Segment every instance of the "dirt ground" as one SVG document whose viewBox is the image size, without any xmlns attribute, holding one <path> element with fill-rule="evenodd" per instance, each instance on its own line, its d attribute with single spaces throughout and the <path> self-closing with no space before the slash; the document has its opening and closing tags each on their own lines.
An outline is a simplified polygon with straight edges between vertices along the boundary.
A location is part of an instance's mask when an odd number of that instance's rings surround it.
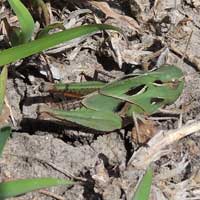
<svg viewBox="0 0 200 200">
<path fill-rule="evenodd" d="M 130 200 L 139 178 L 144 174 L 144 170 L 150 162 L 154 171 L 154 176 L 150 200 L 200 200 L 200 169 L 199 165 L 200 153 L 200 138 L 199 131 L 193 131 L 192 124 L 198 124 L 200 117 L 200 78 L 199 74 L 200 66 L 200 2 L 196 0 L 170 0 L 162 1 L 156 0 L 152 1 L 148 0 L 80 1 L 45 1 L 48 6 L 48 10 L 50 14 L 49 23 L 64 22 L 65 28 L 73 27 L 84 24 L 101 23 L 116 25 L 123 30 L 129 42 L 128 47 L 122 35 L 112 32 L 98 33 L 87 38 L 83 38 L 30 57 L 9 66 L 9 77 L 7 87 L 7 97 L 14 121 L 10 120 L 12 127 L 12 136 L 9 140 L 4 150 L 3 157 L 0 161 L 0 181 L 12 179 L 36 177 L 49 177 L 68 178 L 79 181 L 72 187 L 55 187 L 27 194 L 13 199 L 22 200 L 36 199 L 45 200 L 59 199 L 72 200 Z M 106 81 L 111 81 L 115 78 L 142 70 L 148 70 L 166 63 L 166 64 L 174 64 L 181 68 L 185 75 L 185 82 L 183 94 L 174 104 L 166 108 L 175 114 L 164 113 L 153 115 L 162 119 L 154 119 L 153 133 L 160 136 L 154 136 L 149 142 L 142 146 L 135 143 L 132 138 L 132 125 L 111 133 L 99 133 L 71 124 L 59 125 L 53 120 L 38 116 L 38 106 L 45 105 L 62 108 L 73 101 L 58 95 L 41 92 L 40 87 L 48 82 L 77 82 L 95 79 Z M 5 15 L 11 24 L 17 25 L 17 21 L 7 2 L 2 0 L 0 11 L 1 20 Z M 182 114 L 182 127 L 188 128 L 185 137 L 168 137 L 167 131 L 178 128 L 180 120 L 180 109 Z M 30 8 L 38 28 L 46 24 L 41 10 Z M 1 35 L 0 48 L 4 49 L 8 47 L 5 33 L 1 24 Z M 132 163 L 127 165 L 131 157 Z M 87 75 L 82 77 L 81 73 Z"/>
</svg>

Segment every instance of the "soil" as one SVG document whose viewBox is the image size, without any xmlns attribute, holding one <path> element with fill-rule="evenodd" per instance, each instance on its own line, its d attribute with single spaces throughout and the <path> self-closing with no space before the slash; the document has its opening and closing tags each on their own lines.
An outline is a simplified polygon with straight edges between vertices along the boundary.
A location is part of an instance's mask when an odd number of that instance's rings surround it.
<svg viewBox="0 0 200 200">
<path fill-rule="evenodd" d="M 165 63 L 177 65 L 183 70 L 185 83 L 183 94 L 174 104 L 165 108 L 178 113 L 174 114 L 157 114 L 152 117 L 169 117 L 154 121 L 156 127 L 151 137 L 161 130 L 165 132 L 178 128 L 179 120 L 178 109 L 182 111 L 182 126 L 200 121 L 200 78 L 199 74 L 200 66 L 200 4 L 198 0 L 186 0 L 180 1 L 170 0 L 162 1 L 138 0 L 94 1 L 80 1 L 45 1 L 51 14 L 49 19 L 50 23 L 60 21 L 65 23 L 66 28 L 98 22 L 116 25 L 123 30 L 129 42 L 129 46 L 120 34 L 112 32 L 98 33 L 94 35 L 72 43 L 67 46 L 63 44 L 63 48 L 55 48 L 22 60 L 9 66 L 9 75 L 6 95 L 15 123 L 10 120 L 12 127 L 12 135 L 5 147 L 0 163 L 0 181 L 36 177 L 48 177 L 67 178 L 79 181 L 73 187 L 55 187 L 29 193 L 12 199 L 21 200 L 34 199 L 49 200 L 56 199 L 52 194 L 59 196 L 58 199 L 73 200 L 129 200 L 133 194 L 134 189 L 144 172 L 145 167 L 127 167 L 128 162 L 132 155 L 137 153 L 142 147 L 148 149 L 147 141 L 152 138 L 145 139 L 142 146 L 131 139 L 133 124 L 111 133 L 102 133 L 78 126 L 70 123 L 66 124 L 59 124 L 53 119 L 48 119 L 38 115 L 38 106 L 45 106 L 64 108 L 74 100 L 62 96 L 41 91 L 41 85 L 51 82 L 77 82 L 96 79 L 104 81 L 111 81 L 124 75 L 142 70 L 150 70 Z M 150 200 L 179 200 L 200 199 L 200 169 L 199 165 L 200 145 L 200 136 L 198 131 L 179 140 L 175 140 L 172 144 L 164 148 L 165 153 L 152 163 L 154 174 Z M 2 0 L 0 11 L 0 17 L 6 16 L 10 24 L 18 26 L 18 23 L 7 2 Z M 33 10 L 30 5 L 27 5 L 41 28 L 46 24 L 41 10 Z M 0 34 L 4 36 L 0 43 L 0 48 L 4 49 L 9 46 L 6 33 L 1 25 Z"/>
</svg>

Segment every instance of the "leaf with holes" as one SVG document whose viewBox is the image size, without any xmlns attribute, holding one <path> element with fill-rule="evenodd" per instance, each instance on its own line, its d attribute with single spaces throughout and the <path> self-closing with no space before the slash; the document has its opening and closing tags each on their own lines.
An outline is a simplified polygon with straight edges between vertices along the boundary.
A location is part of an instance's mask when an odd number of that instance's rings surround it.
<svg viewBox="0 0 200 200">
<path fill-rule="evenodd" d="M 78 97 L 88 94 L 81 100 L 81 104 L 84 108 L 66 111 L 50 109 L 41 109 L 42 112 L 45 112 L 54 117 L 62 122 L 69 121 L 83 126 L 101 131 L 112 131 L 123 127 L 123 118 L 131 118 L 133 114 L 140 115 L 150 115 L 156 112 L 160 108 L 166 105 L 171 104 L 179 97 L 182 92 L 184 83 L 182 71 L 177 66 L 165 65 L 158 69 L 150 72 L 138 74 L 132 74 L 125 76 L 110 83 L 106 84 L 105 83 L 101 84 L 98 82 L 85 83 L 82 85 L 79 83 L 75 83 L 63 85 L 57 84 L 46 89 L 49 91 L 61 91 L 67 94 L 82 94 Z M 87 93 L 87 87 L 90 92 Z"/>
</svg>

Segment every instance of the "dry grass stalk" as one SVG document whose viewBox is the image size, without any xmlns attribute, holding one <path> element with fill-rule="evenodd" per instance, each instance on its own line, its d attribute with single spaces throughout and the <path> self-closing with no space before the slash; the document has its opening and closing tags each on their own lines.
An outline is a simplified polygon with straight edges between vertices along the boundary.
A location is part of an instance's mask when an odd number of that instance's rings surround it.
<svg viewBox="0 0 200 200">
<path fill-rule="evenodd" d="M 140 148 L 137 152 L 134 153 L 129 162 L 129 166 L 133 166 L 140 169 L 146 169 L 148 165 L 152 162 L 157 160 L 168 152 L 167 147 L 168 146 L 191 134 L 200 130 L 200 121 L 198 121 L 191 124 L 189 124 L 185 125 L 178 129 L 167 131 L 168 132 L 161 131 L 152 138 L 148 143 L 148 147 L 144 147 Z"/>
</svg>

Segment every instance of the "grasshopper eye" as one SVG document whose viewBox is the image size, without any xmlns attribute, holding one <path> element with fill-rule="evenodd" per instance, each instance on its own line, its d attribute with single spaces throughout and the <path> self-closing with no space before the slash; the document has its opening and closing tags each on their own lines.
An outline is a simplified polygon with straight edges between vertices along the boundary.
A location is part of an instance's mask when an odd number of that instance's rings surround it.
<svg viewBox="0 0 200 200">
<path fill-rule="evenodd" d="M 175 90 L 176 89 L 177 89 L 180 83 L 180 81 L 176 79 L 173 79 L 173 80 L 167 83 L 167 86 L 170 88 Z"/>
<path fill-rule="evenodd" d="M 141 84 L 143 85 L 140 85 L 136 87 L 134 87 L 127 91 L 125 94 L 129 96 L 137 95 L 143 93 L 147 90 L 147 86 L 145 84 Z"/>
<path fill-rule="evenodd" d="M 162 103 L 164 100 L 163 98 L 155 97 L 156 98 L 151 98 L 150 102 L 152 106 L 153 105 L 154 105 Z"/>
</svg>

